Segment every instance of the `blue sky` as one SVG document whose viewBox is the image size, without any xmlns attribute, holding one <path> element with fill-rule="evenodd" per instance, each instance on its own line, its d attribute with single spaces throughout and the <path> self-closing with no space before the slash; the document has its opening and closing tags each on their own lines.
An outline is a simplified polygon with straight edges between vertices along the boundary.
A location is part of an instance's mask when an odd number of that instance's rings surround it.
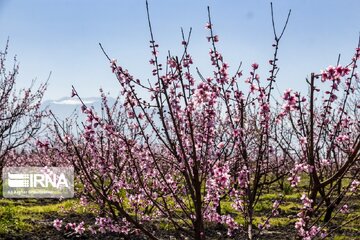
<svg viewBox="0 0 360 240">
<path fill-rule="evenodd" d="M 49 87 L 45 99 L 57 99 L 71 94 L 71 84 L 75 86 L 83 97 L 98 96 L 99 86 L 115 96 L 118 92 L 118 84 L 110 69 L 109 64 L 98 46 L 100 41 L 111 57 L 116 59 L 134 75 L 142 79 L 151 78 L 151 66 L 147 63 L 151 56 L 148 45 L 149 37 L 146 17 L 145 0 L 104 0 L 100 1 L 86 0 L 0 0 L 0 46 L 4 48 L 7 37 L 10 37 L 9 67 L 12 57 L 15 53 L 20 63 L 19 88 L 30 85 L 31 81 L 36 78 L 38 82 L 45 81 L 52 70 Z M 167 50 L 180 54 L 181 46 L 180 26 L 186 30 L 193 26 L 193 31 L 190 49 L 195 63 L 205 75 L 211 73 L 208 51 L 210 46 L 206 40 L 207 32 L 204 28 L 207 18 L 207 6 L 211 6 L 212 18 L 216 34 L 220 36 L 219 49 L 230 66 L 230 71 L 235 71 L 239 62 L 243 60 L 243 68 L 245 73 L 249 71 L 251 63 L 259 62 L 263 80 L 267 79 L 268 61 L 272 55 L 273 38 L 271 25 L 270 2 L 265 0 L 239 1 L 149 0 L 152 21 L 155 37 L 160 46 L 161 59 L 165 59 Z M 277 84 L 280 92 L 289 87 L 306 92 L 305 77 L 311 73 L 335 64 L 339 53 L 342 53 L 342 63 L 347 63 L 352 55 L 356 46 L 360 29 L 360 1 L 356 0 L 303 0 L 273 1 L 277 25 L 279 29 L 285 20 L 288 10 L 293 9 L 288 27 L 280 45 L 279 60 L 280 71 Z"/>
</svg>

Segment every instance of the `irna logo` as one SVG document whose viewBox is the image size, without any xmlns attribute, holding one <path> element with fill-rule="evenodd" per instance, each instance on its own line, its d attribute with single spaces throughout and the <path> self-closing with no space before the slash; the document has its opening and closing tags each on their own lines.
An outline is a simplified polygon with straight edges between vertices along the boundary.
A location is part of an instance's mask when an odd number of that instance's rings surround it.
<svg viewBox="0 0 360 240">
<path fill-rule="evenodd" d="M 49 173 L 41 174 L 26 174 L 8 173 L 8 183 L 9 187 L 17 188 L 22 187 L 20 188 L 33 187 L 42 187 L 46 188 L 50 186 L 58 188 L 63 187 L 69 188 L 69 185 L 64 173 L 60 173 L 60 175 L 54 174 L 47 174 Z"/>
<path fill-rule="evenodd" d="M 72 167 L 8 167 L 3 169 L 2 178 L 3 176 L 3 196 L 6 198 L 71 198 L 74 194 L 74 171 Z"/>
</svg>

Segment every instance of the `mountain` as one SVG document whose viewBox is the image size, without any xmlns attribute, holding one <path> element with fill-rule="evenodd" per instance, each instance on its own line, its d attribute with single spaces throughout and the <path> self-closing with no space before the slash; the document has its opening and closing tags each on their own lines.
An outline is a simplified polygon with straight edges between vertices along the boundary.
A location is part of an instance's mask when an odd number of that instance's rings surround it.
<svg viewBox="0 0 360 240">
<path fill-rule="evenodd" d="M 65 97 L 57 100 L 47 100 L 42 103 L 42 109 L 51 110 L 54 115 L 61 121 L 62 121 L 68 118 L 72 118 L 78 115 L 78 123 L 84 120 L 86 116 L 81 110 L 82 104 L 80 100 L 76 98 Z M 91 97 L 82 99 L 85 105 L 94 109 L 96 113 L 100 115 L 102 106 L 102 101 L 100 97 Z M 108 96 L 107 100 L 110 107 L 115 103 L 115 99 Z"/>
<path fill-rule="evenodd" d="M 60 123 L 61 123 L 67 119 L 74 120 L 76 119 L 76 123 L 80 125 L 86 120 L 86 115 L 81 110 L 82 104 L 80 100 L 76 98 L 65 97 L 57 100 L 47 100 L 42 103 L 42 109 L 47 111 L 51 110 L 51 111 L 55 116 Z M 82 101 L 87 107 L 91 107 L 100 117 L 102 113 L 102 99 L 99 97 L 92 97 L 90 98 L 83 98 Z M 162 125 L 158 115 L 157 114 L 151 117 L 157 127 L 161 127 Z M 51 116 L 48 118 L 43 119 L 43 125 L 44 127 L 49 124 L 53 124 L 54 120 Z M 107 99 L 108 105 L 110 108 L 116 103 L 116 99 L 109 97 Z M 138 107 L 135 111 L 138 115 L 141 111 Z M 120 107 L 121 103 L 119 103 L 117 107 Z M 165 110 L 169 109 L 165 107 Z"/>
</svg>

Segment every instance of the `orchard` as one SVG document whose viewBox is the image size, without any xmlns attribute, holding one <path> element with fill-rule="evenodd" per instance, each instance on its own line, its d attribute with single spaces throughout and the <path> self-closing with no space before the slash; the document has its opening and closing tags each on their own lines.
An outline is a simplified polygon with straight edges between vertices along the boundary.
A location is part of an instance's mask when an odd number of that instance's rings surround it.
<svg viewBox="0 0 360 240">
<path fill-rule="evenodd" d="M 71 98 L 81 103 L 81 114 L 84 121 L 69 118 L 64 121 L 52 111 L 40 107 L 48 83 L 40 85 L 36 90 L 29 88 L 17 91 L 14 84 L 19 71 L 17 62 L 9 72 L 6 68 L 8 43 L 0 55 L 0 167 L 74 167 L 75 194 L 73 199 L 0 199 L 0 239 L 15 239 L 150 239 L 357 239 L 360 229 L 359 169 L 360 149 L 360 82 L 358 67 L 360 56 L 360 40 L 352 47 L 353 53 L 351 59 L 344 59 L 339 55 L 336 63 L 324 62 L 322 70 L 303 73 L 307 93 L 292 88 L 291 83 L 279 97 L 274 94 L 282 62 L 282 45 L 286 40 L 293 12 L 288 11 L 284 19 L 276 18 L 275 4 L 270 6 L 273 41 L 267 44 L 272 51 L 265 66 L 255 62 L 248 65 L 228 62 L 221 52 L 222 38 L 210 8 L 204 16 L 204 27 L 208 31 L 202 42 L 209 45 L 207 73 L 203 73 L 191 53 L 192 29 L 182 30 L 178 43 L 180 54 L 174 55 L 158 43 L 153 27 L 150 2 L 145 4 L 149 34 L 149 64 L 151 68 L 147 79 L 139 79 L 136 72 L 126 70 L 126 59 L 116 57 L 103 42 L 98 48 L 109 67 L 120 93 L 115 102 L 110 102 L 105 88 L 100 88 L 101 112 L 91 107 L 75 84 L 69 91 Z M 21 226 L 30 222 L 35 225 L 25 231 L 30 234 L 18 235 L 10 230 L 14 227 L 21 230 Z M 38 223 L 44 222 L 40 230 L 35 230 Z M 41 231 L 50 236 L 42 238 Z M 14 211 L 20 216 L 14 218 Z"/>
</svg>

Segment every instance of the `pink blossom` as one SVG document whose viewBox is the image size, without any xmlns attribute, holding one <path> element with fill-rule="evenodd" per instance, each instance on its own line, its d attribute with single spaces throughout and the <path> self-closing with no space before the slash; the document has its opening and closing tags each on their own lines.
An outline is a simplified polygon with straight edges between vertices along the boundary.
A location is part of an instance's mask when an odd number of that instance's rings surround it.
<svg viewBox="0 0 360 240">
<path fill-rule="evenodd" d="M 349 139 L 350 139 L 348 135 L 342 134 L 343 135 L 339 135 L 336 139 L 338 142 L 342 142 L 349 141 Z"/>
<path fill-rule="evenodd" d="M 325 239 L 328 235 L 328 233 L 326 231 L 322 230 L 320 236 L 320 238 Z"/>
<path fill-rule="evenodd" d="M 300 143 L 303 147 L 304 146 L 307 144 L 307 138 L 305 137 L 300 137 L 299 141 L 300 139 Z"/>
<path fill-rule="evenodd" d="M 85 229 L 83 220 L 79 225 L 74 228 L 76 229 L 74 229 L 76 233 L 80 234 L 80 235 L 84 233 Z"/>
<path fill-rule="evenodd" d="M 239 170 L 237 181 L 238 180 L 239 187 L 245 189 L 248 187 L 249 182 L 248 175 L 249 171 L 247 169 L 245 165 L 240 172 Z"/>
<path fill-rule="evenodd" d="M 360 184 L 360 181 L 356 180 L 353 180 L 350 186 L 350 191 L 352 192 L 356 192 L 356 191 Z"/>
<path fill-rule="evenodd" d="M 86 197 L 82 196 L 81 198 L 80 196 L 80 205 L 84 206 L 88 205 L 88 201 L 87 201 Z"/>
<path fill-rule="evenodd" d="M 278 209 L 280 205 L 280 201 L 276 200 L 275 200 L 273 204 L 273 207 L 272 212 L 273 216 L 277 216 L 279 213 Z"/>
<path fill-rule="evenodd" d="M 217 146 L 217 148 L 221 149 L 225 146 L 225 142 L 220 142 Z"/>
<path fill-rule="evenodd" d="M 304 192 L 301 197 L 302 202 L 304 207 L 307 208 L 311 208 L 311 206 L 313 202 L 313 200 L 309 199 Z"/>
<path fill-rule="evenodd" d="M 91 234 L 95 234 L 98 232 L 91 226 L 89 226 L 88 229 L 91 233 Z"/>
<path fill-rule="evenodd" d="M 305 221 L 301 218 L 300 217 L 296 223 L 295 221 L 295 228 L 299 230 L 299 229 L 303 228 L 304 225 L 305 227 Z"/>
<path fill-rule="evenodd" d="M 323 159 L 322 158 L 321 163 L 323 166 L 327 166 L 331 165 L 331 163 L 329 159 Z"/>
<path fill-rule="evenodd" d="M 65 227 L 66 230 L 74 230 L 76 226 L 76 223 L 67 223 Z"/>
<path fill-rule="evenodd" d="M 56 218 L 53 222 L 53 226 L 54 226 L 56 230 L 60 231 L 62 226 L 62 222 L 64 221 L 57 219 Z"/>
<path fill-rule="evenodd" d="M 309 238 L 309 240 L 313 239 L 318 233 L 321 229 L 320 227 L 312 226 L 308 232 L 308 234 L 307 234 Z"/>
<path fill-rule="evenodd" d="M 349 209 L 348 205 L 346 204 L 345 204 L 341 207 L 340 212 L 344 214 L 348 214 L 350 212 Z"/>
<path fill-rule="evenodd" d="M 111 65 L 112 72 L 115 73 L 115 72 L 117 68 L 117 60 L 116 59 L 112 59 L 110 63 Z"/>
<path fill-rule="evenodd" d="M 295 187 L 300 183 L 301 177 L 297 175 L 295 175 L 290 177 L 286 180 L 289 180 L 291 185 L 291 187 Z"/>
<path fill-rule="evenodd" d="M 168 63 L 171 69 L 172 68 L 176 68 L 177 66 L 177 64 L 175 60 L 171 58 L 168 60 Z"/>
</svg>

